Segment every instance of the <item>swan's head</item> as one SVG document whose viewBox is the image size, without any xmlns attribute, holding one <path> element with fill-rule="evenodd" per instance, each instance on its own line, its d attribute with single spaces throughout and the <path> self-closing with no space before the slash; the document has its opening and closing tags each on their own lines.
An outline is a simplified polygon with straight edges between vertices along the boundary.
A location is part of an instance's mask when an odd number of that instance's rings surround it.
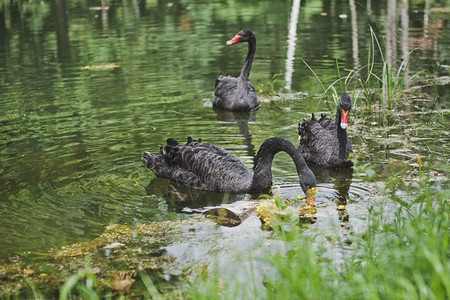
<svg viewBox="0 0 450 300">
<path fill-rule="evenodd" d="M 338 106 L 338 113 L 340 116 L 340 127 L 345 130 L 347 129 L 348 125 L 348 115 L 351 109 L 351 97 L 346 93 L 344 93 L 340 98 Z"/>
<path fill-rule="evenodd" d="M 308 168 L 304 170 L 303 169 L 300 180 L 300 184 L 304 192 L 308 202 L 314 205 L 315 201 L 316 187 L 316 178 L 313 172 Z"/>
<path fill-rule="evenodd" d="M 241 30 L 230 40 L 225 43 L 229 46 L 237 43 L 249 41 L 253 36 L 254 39 L 254 37 L 253 33 L 249 30 Z"/>
</svg>

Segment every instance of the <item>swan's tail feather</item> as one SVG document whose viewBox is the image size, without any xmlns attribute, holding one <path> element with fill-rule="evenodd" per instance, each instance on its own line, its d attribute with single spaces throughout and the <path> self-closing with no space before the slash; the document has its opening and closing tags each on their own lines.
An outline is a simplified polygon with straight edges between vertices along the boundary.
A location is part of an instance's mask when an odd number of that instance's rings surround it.
<svg viewBox="0 0 450 300">
<path fill-rule="evenodd" d="M 175 147 L 169 145 L 165 145 L 167 146 L 164 146 L 165 154 L 163 154 L 163 157 L 167 164 L 170 165 L 176 165 L 178 166 L 182 164 L 182 159 L 180 154 L 179 147 L 175 146 Z"/>
<path fill-rule="evenodd" d="M 301 123 L 298 123 L 297 132 L 300 135 L 298 136 L 303 136 L 305 133 L 306 128 L 310 122 L 311 121 L 309 121 L 305 119 L 303 119 Z M 314 114 L 312 117 L 314 118 Z M 312 118 L 311 120 L 313 120 Z"/>
<path fill-rule="evenodd" d="M 167 162 L 167 157 L 154 155 L 148 152 L 143 152 L 141 160 L 150 170 L 154 172 L 157 177 L 172 180 L 180 184 L 186 185 L 191 187 L 204 189 L 200 180 L 196 175 L 175 165 L 171 164 Z"/>
<path fill-rule="evenodd" d="M 164 161 L 161 156 L 159 156 L 152 154 L 148 152 L 143 152 L 141 157 L 141 161 L 151 170 L 158 176 L 156 177 L 162 177 L 161 175 L 166 165 Z"/>
<path fill-rule="evenodd" d="M 189 136 L 185 145 L 180 144 L 178 141 L 172 138 L 167 139 L 167 144 L 163 146 L 160 146 L 159 152 L 162 154 L 162 158 L 165 162 L 167 166 L 176 166 L 181 167 L 186 159 L 187 158 L 182 156 L 184 156 L 183 152 L 186 146 L 192 147 L 194 148 L 198 146 L 202 141 L 201 139 L 196 140 Z M 189 152 L 184 152 L 187 153 Z"/>
<path fill-rule="evenodd" d="M 167 144 L 167 145 L 172 146 L 178 146 L 179 144 L 180 143 L 176 140 L 172 138 L 170 138 L 166 140 Z"/>
<path fill-rule="evenodd" d="M 165 142 L 168 143 L 164 146 L 160 145 L 159 150 L 160 153 L 165 157 L 167 157 L 172 152 L 173 152 L 172 150 L 180 145 L 178 141 L 172 138 L 170 138 Z"/>
<path fill-rule="evenodd" d="M 202 143 L 202 139 L 200 138 L 197 140 L 193 139 L 192 137 L 188 137 L 187 139 L 187 143 L 186 146 L 192 146 L 194 147 L 201 143 Z"/>
</svg>

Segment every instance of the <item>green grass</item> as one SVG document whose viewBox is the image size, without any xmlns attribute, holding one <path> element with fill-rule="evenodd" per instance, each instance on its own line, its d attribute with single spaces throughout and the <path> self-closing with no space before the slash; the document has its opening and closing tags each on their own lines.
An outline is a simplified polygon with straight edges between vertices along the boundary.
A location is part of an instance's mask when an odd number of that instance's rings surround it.
<svg viewBox="0 0 450 300">
<path fill-rule="evenodd" d="M 337 58 L 336 65 L 337 79 L 328 85 L 324 84 L 318 75 L 306 61 L 302 59 L 303 62 L 311 72 L 319 84 L 323 91 L 319 100 L 327 99 L 332 100 L 327 102 L 332 104 L 337 105 L 341 93 L 352 91 L 353 101 L 353 107 L 357 108 L 359 100 L 369 106 L 379 103 L 385 111 L 393 108 L 399 103 L 403 96 L 405 80 L 407 77 L 410 82 L 414 80 L 424 73 L 424 71 L 420 71 L 410 74 L 409 65 L 410 60 L 415 50 L 410 51 L 409 54 L 400 61 L 398 67 L 396 64 L 392 64 L 384 54 L 384 50 L 372 27 L 369 26 L 371 39 L 368 47 L 367 64 L 356 70 L 351 70 L 346 74 L 342 73 Z M 335 107 L 329 107 L 333 111 Z"/>
<path fill-rule="evenodd" d="M 95 275 L 91 270 L 90 261 L 89 257 L 86 257 L 85 269 L 79 270 L 78 274 L 72 276 L 67 279 L 60 289 L 59 299 L 62 300 L 72 299 L 75 295 L 84 299 L 91 299 L 93 300 L 100 299 L 99 293 L 97 287 L 97 279 Z"/>
<path fill-rule="evenodd" d="M 272 80 L 266 81 L 265 83 L 261 82 L 259 82 L 256 86 L 256 90 L 259 95 L 264 96 L 271 96 L 275 95 L 278 91 L 282 90 L 282 86 L 284 85 L 284 81 L 282 78 L 283 73 L 280 71 L 281 72 L 277 73 L 272 76 Z"/>
<path fill-rule="evenodd" d="M 264 280 L 265 290 L 258 290 L 258 295 L 236 293 L 236 286 L 216 272 L 200 278 L 192 284 L 189 290 L 189 298 L 198 299 L 234 299 L 238 298 L 251 299 L 448 299 L 450 295 L 449 226 L 449 206 L 450 192 L 442 190 L 430 183 L 426 176 L 407 182 L 394 175 L 388 181 L 384 191 L 385 203 L 391 204 L 372 208 L 369 215 L 367 229 L 363 234 L 354 235 L 351 242 L 332 237 L 337 249 L 343 255 L 338 258 L 324 254 L 326 250 L 321 241 L 329 237 L 319 232 L 313 235 L 303 234 L 299 227 L 289 232 L 273 233 L 277 238 L 283 240 L 288 251 L 265 257 L 275 271 L 269 278 Z M 392 211 L 386 211 L 387 207 L 391 207 Z M 246 286 L 255 284 L 249 281 Z M 402 197 L 396 196 L 401 191 Z M 346 250 L 341 249 L 349 244 Z"/>
</svg>

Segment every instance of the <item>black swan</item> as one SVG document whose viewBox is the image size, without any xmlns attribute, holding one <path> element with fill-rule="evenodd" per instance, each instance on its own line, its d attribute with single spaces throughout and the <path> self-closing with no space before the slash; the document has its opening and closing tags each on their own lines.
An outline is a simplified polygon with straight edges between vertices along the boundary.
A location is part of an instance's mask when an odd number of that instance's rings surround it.
<svg viewBox="0 0 450 300">
<path fill-rule="evenodd" d="M 142 153 L 142 162 L 155 173 L 157 177 L 168 179 L 191 188 L 220 192 L 243 193 L 262 193 L 270 191 L 272 183 L 271 165 L 275 154 L 281 151 L 287 152 L 292 158 L 296 166 L 300 184 L 310 202 L 314 203 L 313 193 L 310 193 L 310 189 L 316 187 L 316 178 L 305 162 L 302 156 L 292 143 L 286 139 L 278 137 L 270 138 L 263 143 L 254 159 L 254 175 L 250 172 L 238 158 L 222 148 L 212 144 L 202 143 L 200 138 L 198 141 L 189 137 L 185 145 L 179 144 L 176 140 L 171 138 L 167 140 L 167 145 L 159 147 L 161 155 L 156 155 L 146 152 Z"/>
<path fill-rule="evenodd" d="M 352 149 L 346 130 L 348 126 L 348 115 L 351 109 L 351 99 L 349 95 L 345 93 L 340 97 L 337 109 L 335 121 L 322 115 L 318 121 L 312 113 L 312 119 L 308 121 L 304 120 L 298 124 L 299 144 L 299 150 L 307 162 L 323 167 L 334 168 L 349 168 L 353 166 L 353 162 L 347 160 L 348 156 Z"/>
<path fill-rule="evenodd" d="M 256 39 L 252 32 L 248 30 L 242 30 L 235 35 L 236 36 L 227 42 L 227 45 L 231 45 L 242 42 L 248 42 L 248 53 L 240 74 L 237 78 L 224 74 L 217 79 L 215 85 L 215 90 L 212 102 L 214 107 L 232 111 L 249 111 L 259 107 L 259 101 L 256 94 L 254 86 L 248 80 L 256 48 Z"/>
</svg>

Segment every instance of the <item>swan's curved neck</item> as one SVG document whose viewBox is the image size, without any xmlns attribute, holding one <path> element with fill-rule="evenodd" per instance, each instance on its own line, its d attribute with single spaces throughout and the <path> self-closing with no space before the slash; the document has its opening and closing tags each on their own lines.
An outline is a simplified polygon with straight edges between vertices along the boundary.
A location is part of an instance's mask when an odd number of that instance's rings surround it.
<svg viewBox="0 0 450 300">
<path fill-rule="evenodd" d="M 340 124 L 341 118 L 341 112 L 339 108 L 339 106 L 337 110 L 335 122 L 337 130 L 337 134 L 339 145 L 339 158 L 344 159 L 345 161 L 346 157 L 347 137 L 347 131 L 341 128 Z"/>
<path fill-rule="evenodd" d="M 249 40 L 248 43 L 248 51 L 246 59 L 244 62 L 243 67 L 242 67 L 240 76 L 244 81 L 248 81 L 249 76 L 256 48 L 256 39 L 254 35 L 252 35 Z"/>
<path fill-rule="evenodd" d="M 292 158 L 296 166 L 298 175 L 300 175 L 310 171 L 305 162 L 304 158 L 291 142 L 283 138 L 276 137 L 267 139 L 261 146 L 254 160 L 254 172 L 251 187 L 251 192 L 265 192 L 269 191 L 272 185 L 272 174 L 271 169 L 273 158 L 278 152 L 283 151 L 289 154 Z"/>
</svg>

